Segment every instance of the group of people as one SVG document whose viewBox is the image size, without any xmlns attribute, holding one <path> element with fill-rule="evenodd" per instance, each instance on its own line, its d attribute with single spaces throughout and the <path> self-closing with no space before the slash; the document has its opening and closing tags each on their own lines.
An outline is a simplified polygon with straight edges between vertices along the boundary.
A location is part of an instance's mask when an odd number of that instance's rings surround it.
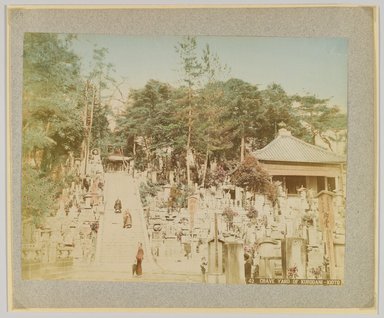
<svg viewBox="0 0 384 318">
<path fill-rule="evenodd" d="M 126 209 L 125 210 L 123 216 L 123 228 L 131 228 L 132 226 L 132 217 L 130 212 L 128 208 Z M 121 213 L 122 209 L 122 204 L 120 199 L 118 197 L 116 201 L 115 200 L 114 209 L 115 213 Z"/>
<path fill-rule="evenodd" d="M 138 243 L 138 248 L 134 264 L 132 266 L 132 275 L 135 275 L 139 277 L 142 275 L 142 263 L 144 256 L 144 252 L 143 247 L 141 242 Z M 125 209 L 123 216 L 123 228 L 131 228 L 132 226 L 132 217 L 129 211 L 129 209 Z M 122 209 L 122 204 L 121 199 L 117 198 L 114 204 L 114 207 L 115 213 L 121 213 Z"/>
</svg>

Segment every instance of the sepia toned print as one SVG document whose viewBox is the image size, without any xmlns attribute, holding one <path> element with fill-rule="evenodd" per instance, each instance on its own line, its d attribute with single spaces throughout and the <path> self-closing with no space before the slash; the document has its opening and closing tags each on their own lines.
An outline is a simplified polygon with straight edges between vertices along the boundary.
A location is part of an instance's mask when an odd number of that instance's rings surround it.
<svg viewBox="0 0 384 318">
<path fill-rule="evenodd" d="M 140 37 L 39 33 L 26 33 L 24 39 L 23 88 L 22 275 L 25 280 L 88 280 L 241 284 L 342 285 L 344 278 L 345 224 L 347 122 L 346 83 L 347 47 L 345 39 L 331 38 L 172 37 Z"/>
</svg>

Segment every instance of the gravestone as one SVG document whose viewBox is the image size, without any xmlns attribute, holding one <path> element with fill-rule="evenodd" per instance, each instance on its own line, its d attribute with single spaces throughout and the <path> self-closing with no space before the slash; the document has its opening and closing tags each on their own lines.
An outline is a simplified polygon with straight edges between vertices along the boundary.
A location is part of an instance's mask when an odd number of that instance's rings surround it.
<svg viewBox="0 0 384 318">
<path fill-rule="evenodd" d="M 213 237 L 208 242 L 208 270 L 207 279 L 208 283 L 225 283 L 225 276 L 223 272 L 223 249 L 224 241 L 219 237 L 218 216 L 216 212 L 214 219 L 213 226 L 213 231 L 210 232 L 213 233 Z"/>
<path fill-rule="evenodd" d="M 317 228 L 314 227 L 316 226 L 311 226 L 307 228 L 308 238 L 308 245 L 313 246 L 319 246 L 319 239 L 318 241 L 319 234 Z"/>
<path fill-rule="evenodd" d="M 157 183 L 157 171 L 151 171 L 150 174 L 152 183 Z"/>
<path fill-rule="evenodd" d="M 280 261 L 281 257 L 279 251 L 279 247 L 278 242 L 279 241 L 267 238 L 258 241 L 259 248 L 258 249 L 258 253 L 260 257 L 259 262 L 259 276 L 266 278 L 275 278 L 275 262 Z"/>
<path fill-rule="evenodd" d="M 323 267 L 324 255 L 324 251 L 322 246 L 320 247 L 310 247 L 308 251 L 308 259 L 307 272 L 308 278 L 315 278 L 319 279 L 324 277 Z M 317 268 L 318 271 L 317 276 L 317 278 L 314 272 Z M 321 271 L 318 270 L 320 267 Z"/>
<path fill-rule="evenodd" d="M 93 195 L 89 193 L 88 193 L 84 196 L 85 200 L 85 204 L 84 208 L 86 209 L 90 209 L 91 208 L 91 204 L 93 199 Z"/>
<path fill-rule="evenodd" d="M 188 197 L 188 206 L 189 218 L 190 232 L 192 233 L 194 227 L 195 221 L 195 217 L 197 213 L 198 209 L 198 197 L 197 195 L 193 195 Z"/>
<path fill-rule="evenodd" d="M 229 242 L 225 244 L 226 248 L 225 272 L 226 282 L 228 284 L 245 284 L 244 269 L 244 250 L 242 242 Z"/>
<path fill-rule="evenodd" d="M 176 237 L 170 237 L 164 240 L 163 249 L 162 251 L 164 256 L 176 256 L 180 255 L 180 244 Z"/>
<path fill-rule="evenodd" d="M 163 186 L 163 195 L 161 199 L 165 201 L 163 202 L 167 202 L 170 196 L 171 189 L 171 185 L 167 185 L 169 184 Z"/>
<path fill-rule="evenodd" d="M 283 272 L 283 278 L 298 278 L 302 279 L 307 277 L 307 249 L 306 240 L 302 238 L 286 238 L 282 240 L 281 245 L 282 268 Z M 289 273 L 295 273 L 293 276 Z"/>
</svg>

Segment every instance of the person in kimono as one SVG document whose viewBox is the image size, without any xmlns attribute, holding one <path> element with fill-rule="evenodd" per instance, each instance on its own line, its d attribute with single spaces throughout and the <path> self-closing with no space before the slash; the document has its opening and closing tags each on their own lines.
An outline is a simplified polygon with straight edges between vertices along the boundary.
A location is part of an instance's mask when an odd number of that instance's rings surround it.
<svg viewBox="0 0 384 318">
<path fill-rule="evenodd" d="M 138 248 L 136 256 L 136 263 L 137 261 L 136 268 L 136 272 L 137 276 L 141 276 L 142 274 L 142 263 L 144 255 L 144 251 L 142 245 L 143 244 L 139 242 L 138 244 Z"/>
</svg>

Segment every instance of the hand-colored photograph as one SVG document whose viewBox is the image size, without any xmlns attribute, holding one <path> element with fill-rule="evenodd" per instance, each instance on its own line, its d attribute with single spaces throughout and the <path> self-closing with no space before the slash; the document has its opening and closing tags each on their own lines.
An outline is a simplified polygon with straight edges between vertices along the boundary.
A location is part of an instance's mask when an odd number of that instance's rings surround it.
<svg viewBox="0 0 384 318">
<path fill-rule="evenodd" d="M 244 284 L 343 285 L 345 241 L 347 149 L 347 77 L 348 43 L 346 38 L 323 37 L 145 36 L 39 33 L 25 33 L 23 48 L 22 147 L 22 279 L 29 280 L 160 282 L 211 284 Z"/>
</svg>

